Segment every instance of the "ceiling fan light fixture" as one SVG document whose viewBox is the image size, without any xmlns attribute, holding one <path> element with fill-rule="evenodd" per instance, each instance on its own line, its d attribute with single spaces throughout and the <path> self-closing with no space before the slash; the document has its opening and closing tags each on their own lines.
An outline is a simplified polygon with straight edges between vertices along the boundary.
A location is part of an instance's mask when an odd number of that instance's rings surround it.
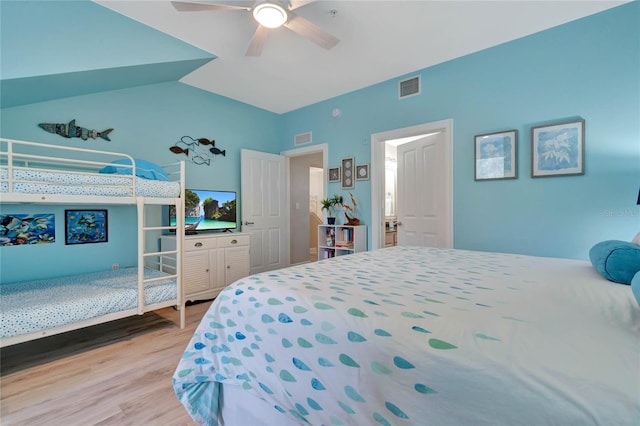
<svg viewBox="0 0 640 426">
<path fill-rule="evenodd" d="M 281 26 L 286 22 L 288 17 L 285 9 L 276 3 L 266 2 L 260 4 L 253 9 L 253 15 L 257 22 L 263 26 L 269 28 L 277 28 Z"/>
</svg>

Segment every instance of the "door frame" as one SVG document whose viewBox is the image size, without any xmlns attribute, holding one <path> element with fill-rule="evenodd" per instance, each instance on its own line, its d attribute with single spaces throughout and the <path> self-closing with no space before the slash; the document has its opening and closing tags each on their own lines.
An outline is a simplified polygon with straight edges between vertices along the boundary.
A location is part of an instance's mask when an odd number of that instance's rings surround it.
<svg viewBox="0 0 640 426">
<path fill-rule="evenodd" d="M 389 140 L 415 136 L 442 130 L 446 133 L 445 141 L 446 145 L 445 150 L 446 162 L 449 166 L 443 180 L 447 188 L 447 197 L 448 211 L 450 215 L 447 246 L 453 247 L 453 118 L 428 123 L 371 134 L 371 244 L 369 249 L 373 250 L 384 247 L 384 229 L 385 160 L 385 142 Z"/>
<path fill-rule="evenodd" d="M 323 156 L 323 195 L 325 199 L 327 195 L 328 161 L 328 143 L 321 143 L 323 144 L 310 145 L 308 146 L 282 151 L 279 153 L 286 158 L 286 206 L 287 210 L 291 204 L 291 192 L 290 158 L 305 155 L 321 152 Z M 291 240 L 293 234 L 289 228 L 289 237 Z M 291 257 L 289 252 L 288 264 L 291 264 Z M 289 246 L 291 245 L 291 241 L 289 241 Z M 289 227 L 291 226 L 289 222 Z"/>
</svg>

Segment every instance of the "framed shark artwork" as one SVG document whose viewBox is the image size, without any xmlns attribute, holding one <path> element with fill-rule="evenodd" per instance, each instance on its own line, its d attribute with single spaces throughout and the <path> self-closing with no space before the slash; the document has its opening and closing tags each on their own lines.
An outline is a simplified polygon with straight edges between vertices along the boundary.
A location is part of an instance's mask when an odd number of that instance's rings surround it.
<svg viewBox="0 0 640 426">
<path fill-rule="evenodd" d="M 108 214 L 107 210 L 65 210 L 65 245 L 108 242 Z"/>
</svg>

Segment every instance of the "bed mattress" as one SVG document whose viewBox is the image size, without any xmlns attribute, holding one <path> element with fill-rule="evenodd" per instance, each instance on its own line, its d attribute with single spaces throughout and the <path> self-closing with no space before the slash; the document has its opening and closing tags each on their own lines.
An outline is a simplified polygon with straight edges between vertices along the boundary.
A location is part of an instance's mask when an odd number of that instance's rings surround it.
<svg viewBox="0 0 640 426">
<path fill-rule="evenodd" d="M 66 325 L 112 313 L 138 308 L 137 266 L 81 275 L 13 283 L 0 285 L 0 338 L 6 338 Z M 176 278 L 167 279 L 145 284 L 145 306 L 176 299 Z M 145 279 L 160 277 L 167 274 L 145 267 Z"/>
<path fill-rule="evenodd" d="M 350 255 L 251 276 L 227 287 L 212 304 L 185 350 L 173 377 L 175 392 L 192 417 L 200 424 L 215 425 L 224 416 L 221 394 L 232 387 L 236 399 L 243 393 L 242 405 L 253 411 L 264 405 L 270 414 L 281 414 L 282 422 L 321 425 L 462 425 L 607 424 L 628 425 L 640 423 L 640 311 L 629 287 L 605 281 L 587 262 L 516 255 L 427 248 L 396 247 Z"/>
<path fill-rule="evenodd" d="M 102 196 L 125 197 L 131 197 L 132 177 L 114 174 L 83 174 L 35 170 L 17 169 L 13 172 L 15 181 L 26 181 L 13 184 L 15 193 L 42 194 L 73 195 Z M 153 180 L 136 177 L 136 196 L 167 198 L 179 197 L 180 193 L 180 184 L 176 182 Z M 0 193 L 8 193 L 8 171 L 6 167 L 0 167 Z"/>
</svg>

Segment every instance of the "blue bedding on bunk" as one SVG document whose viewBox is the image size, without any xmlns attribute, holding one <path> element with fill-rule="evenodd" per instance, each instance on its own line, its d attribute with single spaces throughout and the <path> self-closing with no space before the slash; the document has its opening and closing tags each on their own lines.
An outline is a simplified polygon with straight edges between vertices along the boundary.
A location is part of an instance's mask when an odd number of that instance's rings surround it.
<svg viewBox="0 0 640 426">
<path fill-rule="evenodd" d="M 57 327 L 113 313 L 136 308 L 138 304 L 137 267 L 131 267 L 86 274 L 49 279 L 10 283 L 0 285 L 0 338 L 6 338 Z M 176 299 L 176 278 L 165 279 L 145 284 L 145 306 Z M 145 279 L 167 275 L 157 270 L 145 268 Z"/>
<path fill-rule="evenodd" d="M 224 412 L 224 390 L 233 387 L 246 396 L 237 405 L 258 413 L 261 408 L 282 413 L 281 424 L 346 425 L 433 425 L 636 424 L 640 418 L 638 348 L 640 344 L 640 313 L 629 288 L 608 282 L 598 275 L 588 262 L 504 254 L 422 248 L 397 247 L 349 255 L 247 277 L 227 287 L 212 304 L 186 348 L 173 376 L 175 393 L 190 414 L 199 424 L 216 425 Z"/>
<path fill-rule="evenodd" d="M 108 196 L 121 197 L 134 196 L 130 193 L 131 177 L 111 174 L 84 174 L 36 170 L 16 169 L 13 174 L 16 181 L 14 185 L 14 193 L 42 194 L 78 195 Z M 140 196 L 164 198 L 178 197 L 180 193 L 180 186 L 179 182 L 172 182 L 146 179 L 136 177 L 136 195 Z M 8 193 L 8 175 L 6 167 L 0 167 L 0 193 Z"/>
</svg>

